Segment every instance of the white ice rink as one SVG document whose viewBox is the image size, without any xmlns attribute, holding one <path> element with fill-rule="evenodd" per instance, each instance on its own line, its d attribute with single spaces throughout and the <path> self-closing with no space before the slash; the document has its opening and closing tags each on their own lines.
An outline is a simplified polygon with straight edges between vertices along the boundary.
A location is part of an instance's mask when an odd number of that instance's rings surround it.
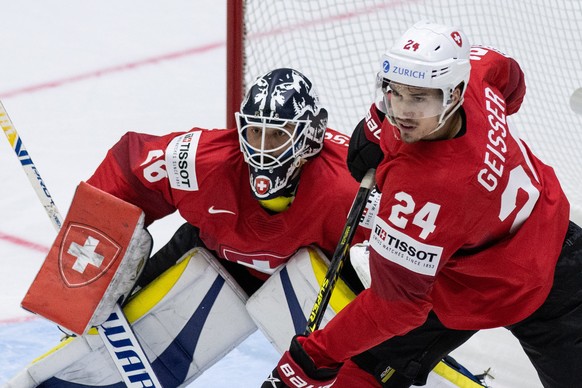
<svg viewBox="0 0 582 388">
<path fill-rule="evenodd" d="M 65 216 L 77 183 L 88 178 L 113 143 L 128 130 L 158 134 L 189 129 L 194 126 L 220 128 L 225 126 L 225 1 L 197 0 L 140 1 L 136 0 L 103 1 L 93 0 L 0 0 L 0 96 L 31 156 L 61 212 Z M 56 234 L 6 139 L 2 136 L 0 148 L 0 385 L 33 359 L 57 343 L 61 335 L 55 326 L 22 310 L 20 303 Z M 518 344 L 504 329 L 481 332 L 452 355 L 476 374 L 491 367 L 491 385 L 496 388 L 529 388 L 542 386 Z M 257 387 L 275 364 L 279 357 L 262 335 L 256 332 L 237 349 L 194 382 L 190 387 Z M 178 215 L 155 223 L 151 229 L 158 247 L 166 241 L 181 222 Z"/>
</svg>

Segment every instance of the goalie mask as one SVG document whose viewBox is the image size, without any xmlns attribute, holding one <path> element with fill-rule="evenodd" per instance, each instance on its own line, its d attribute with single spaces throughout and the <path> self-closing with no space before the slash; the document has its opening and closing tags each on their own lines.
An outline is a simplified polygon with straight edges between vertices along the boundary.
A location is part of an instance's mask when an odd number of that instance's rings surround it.
<svg viewBox="0 0 582 388">
<path fill-rule="evenodd" d="M 378 108 L 385 112 L 391 123 L 395 125 L 394 118 L 402 115 L 403 111 L 414 112 L 416 118 L 439 117 L 438 126 L 433 132 L 439 129 L 458 107 L 462 104 L 464 92 L 469 81 L 470 69 L 470 45 L 468 39 L 462 31 L 454 27 L 422 21 L 415 24 L 400 37 L 389 51 L 383 56 L 382 67 L 377 79 L 377 95 L 381 97 L 376 99 Z M 416 99 L 405 106 L 399 105 L 392 99 L 401 97 L 403 89 L 410 89 L 417 93 L 424 91 L 423 99 Z M 463 85 L 458 102 L 453 107 L 453 92 L 461 84 Z"/>
<path fill-rule="evenodd" d="M 327 111 L 319 106 L 319 101 L 310 81 L 298 71 L 287 68 L 281 68 L 272 71 L 256 79 L 247 93 L 236 116 L 240 145 L 245 161 L 249 166 L 251 190 L 254 196 L 264 205 L 270 201 L 279 201 L 271 210 L 278 211 L 286 209 L 295 194 L 299 180 L 300 169 L 304 162 L 318 154 L 322 148 L 327 122 Z"/>
</svg>

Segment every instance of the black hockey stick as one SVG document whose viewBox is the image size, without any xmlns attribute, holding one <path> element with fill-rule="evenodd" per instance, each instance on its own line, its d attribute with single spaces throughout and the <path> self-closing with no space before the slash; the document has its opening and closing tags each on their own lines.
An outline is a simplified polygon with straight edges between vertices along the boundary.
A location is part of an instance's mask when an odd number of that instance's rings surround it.
<svg viewBox="0 0 582 388">
<path fill-rule="evenodd" d="M 331 260 L 330 265 L 321 286 L 307 323 L 305 334 L 307 335 L 316 330 L 321 323 L 330 298 L 344 263 L 348 255 L 350 244 L 353 238 L 363 212 L 365 208 L 368 196 L 375 184 L 375 169 L 369 169 L 362 180 L 356 196 L 347 217 L 347 220 L 340 239 Z"/>
</svg>

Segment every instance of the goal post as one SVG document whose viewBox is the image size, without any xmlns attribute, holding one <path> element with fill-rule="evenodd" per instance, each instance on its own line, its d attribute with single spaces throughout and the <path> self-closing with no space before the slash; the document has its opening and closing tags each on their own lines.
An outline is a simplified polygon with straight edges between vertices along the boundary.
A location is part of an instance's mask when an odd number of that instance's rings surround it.
<svg viewBox="0 0 582 388">
<path fill-rule="evenodd" d="M 238 112 L 244 93 L 244 88 L 245 84 L 244 77 L 244 44 L 245 42 L 243 34 L 244 28 L 244 18 L 243 7 L 245 0 L 227 0 L 227 37 L 226 46 L 227 50 L 226 71 L 227 71 L 226 78 L 227 82 L 226 101 L 227 105 L 226 110 L 226 120 L 227 128 L 232 128 L 236 126 L 234 113 Z"/>
<path fill-rule="evenodd" d="M 582 115 L 576 113 L 571 98 L 575 91 L 582 87 L 582 0 L 526 0 L 518 1 L 496 0 L 281 0 L 227 0 L 228 23 L 227 84 L 227 121 L 229 128 L 234 126 L 234 112 L 238 111 L 244 91 L 256 76 L 276 67 L 293 67 L 303 72 L 314 84 L 322 103 L 329 110 L 329 127 L 350 135 L 356 124 L 365 114 L 374 97 L 375 74 L 380 69 L 380 57 L 406 29 L 420 19 L 457 25 L 463 29 L 472 43 L 494 47 L 517 59 L 524 70 L 527 88 L 525 100 L 519 112 L 509 118 L 511 126 L 547 164 L 553 166 L 572 205 L 572 218 L 582 225 Z"/>
</svg>

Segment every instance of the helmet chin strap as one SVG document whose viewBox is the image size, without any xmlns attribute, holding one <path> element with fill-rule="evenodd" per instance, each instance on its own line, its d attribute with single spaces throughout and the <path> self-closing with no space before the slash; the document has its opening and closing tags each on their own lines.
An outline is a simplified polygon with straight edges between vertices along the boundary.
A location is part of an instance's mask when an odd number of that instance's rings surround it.
<svg viewBox="0 0 582 388">
<path fill-rule="evenodd" d="M 446 111 L 442 113 L 438 124 L 435 129 L 428 133 L 427 136 L 434 133 L 439 130 L 441 129 L 448 119 L 452 116 L 454 112 L 456 112 L 461 105 L 464 100 L 463 96 L 457 103 L 456 105 L 452 107 L 448 113 Z"/>
</svg>

